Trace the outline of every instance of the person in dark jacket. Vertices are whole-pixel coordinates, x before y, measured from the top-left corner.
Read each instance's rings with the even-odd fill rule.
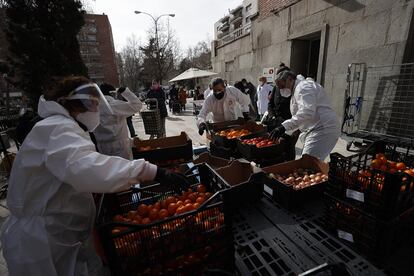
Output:
[[[154,80],[150,89],[147,95],[147,99],[151,99],[152,98],[156,99],[158,104],[158,108],[160,112],[161,122],[161,137],[165,137],[166,133],[165,124],[166,118],[168,115],[166,104],[166,100],[165,93],[162,88],[158,82]]]
[[[287,95],[282,95],[277,85],[275,85],[272,91],[269,96],[268,110],[268,114],[267,118],[266,123],[268,127],[268,131],[271,132],[275,128],[280,126],[284,121],[289,119],[292,117],[290,109],[291,94]],[[300,132],[296,131],[290,136],[285,134],[282,138],[286,141],[286,161],[294,160],[296,156],[295,146],[299,136]],[[291,70],[283,63],[281,63],[276,73],[278,74],[284,71]]]
[[[258,118],[257,98],[257,90],[255,86],[250,82],[249,83],[246,79],[242,79],[242,81],[241,81],[244,87],[244,90],[241,91],[248,95],[249,95],[251,103],[250,112],[252,118]]]

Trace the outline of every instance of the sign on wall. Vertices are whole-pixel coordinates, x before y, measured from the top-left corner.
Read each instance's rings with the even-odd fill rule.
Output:
[[[267,81],[267,83],[273,83],[275,78],[275,68],[264,68],[263,71],[263,76],[266,77]]]

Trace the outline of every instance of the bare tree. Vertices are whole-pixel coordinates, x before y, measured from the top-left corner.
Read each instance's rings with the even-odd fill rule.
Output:
[[[127,86],[134,91],[138,91],[139,88],[142,83],[143,58],[143,54],[140,49],[140,42],[134,34],[128,38],[125,46],[122,50],[119,57],[120,61],[118,61],[118,67],[121,79],[121,85]],[[119,67],[122,66],[122,68]]]
[[[180,49],[178,41],[175,37],[175,33],[171,28],[168,21],[164,24],[155,21],[153,27],[148,32],[148,39],[147,44],[140,48],[144,57],[144,66],[143,75],[144,79],[147,84],[153,79],[157,80],[161,82],[170,77],[172,72],[174,72],[180,58]]]
[[[211,45],[210,41],[206,40],[205,41],[201,41],[197,43],[194,47],[189,47],[187,50],[186,55],[181,61],[179,65],[180,72],[193,67],[201,69],[211,69],[211,49],[210,45]]]

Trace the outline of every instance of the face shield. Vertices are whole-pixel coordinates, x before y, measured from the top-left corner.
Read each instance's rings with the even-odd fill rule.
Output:
[[[88,83],[90,84],[81,85],[71,92],[65,97],[61,100],[76,100],[80,101],[87,110],[91,112],[96,112],[104,110],[109,113],[113,115],[113,111],[100,89],[99,86],[94,83]]]

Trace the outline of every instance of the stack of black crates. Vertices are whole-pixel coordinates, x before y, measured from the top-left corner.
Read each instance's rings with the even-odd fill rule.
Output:
[[[414,204],[414,170],[410,170],[414,164],[414,152],[411,146],[402,146],[397,143],[384,141],[375,142],[363,152],[347,157],[335,153],[331,154],[329,181],[325,194],[326,212],[326,227],[333,232],[347,244],[374,261],[382,262],[391,253],[409,238],[408,232],[413,230],[412,219],[410,214]],[[402,162],[407,167],[403,169]]]

